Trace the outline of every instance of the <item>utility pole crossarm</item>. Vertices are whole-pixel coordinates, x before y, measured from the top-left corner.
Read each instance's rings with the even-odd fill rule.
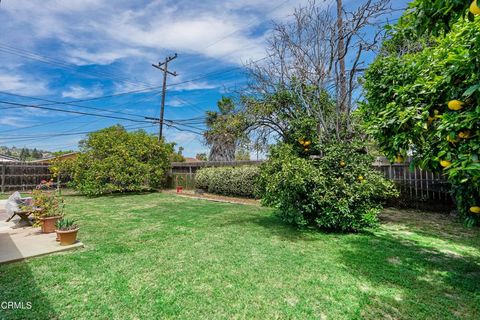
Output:
[[[162,96],[159,123],[159,141],[161,141],[163,134],[164,113],[165,103],[166,90],[167,76],[169,74],[173,76],[177,76],[177,73],[168,71],[168,63],[177,58],[176,52],[174,56],[167,57],[164,62],[159,62],[158,65],[152,64],[152,66],[160,70],[164,73],[163,80]]]

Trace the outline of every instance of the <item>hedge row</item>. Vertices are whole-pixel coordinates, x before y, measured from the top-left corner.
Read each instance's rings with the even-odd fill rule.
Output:
[[[259,167],[255,166],[242,166],[240,167],[221,167],[203,168],[197,171],[195,177],[195,183],[197,188],[202,189],[210,193],[233,196],[237,196],[254,198],[256,193],[256,186],[260,171]]]

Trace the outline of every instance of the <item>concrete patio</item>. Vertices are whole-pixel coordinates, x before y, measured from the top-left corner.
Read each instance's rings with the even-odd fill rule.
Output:
[[[56,233],[46,234],[42,234],[38,228],[27,226],[21,222],[19,218],[15,218],[9,222],[5,221],[8,217],[4,209],[5,200],[0,200],[0,263],[4,263],[16,261],[32,257],[44,255],[73,249],[83,247],[83,243],[79,242],[69,246],[61,246],[56,240]]]

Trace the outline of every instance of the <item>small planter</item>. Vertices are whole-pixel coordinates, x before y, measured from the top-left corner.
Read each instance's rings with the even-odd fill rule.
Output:
[[[77,240],[77,235],[79,228],[75,228],[77,229],[69,230],[56,230],[57,236],[60,242],[60,245],[65,246],[74,244]]]
[[[177,194],[178,193],[182,193],[183,189],[183,187],[181,186],[177,186],[176,189]]]
[[[61,219],[61,216],[55,216],[51,217],[42,217],[38,219],[41,221],[41,232],[44,233],[52,233],[56,231],[55,225],[58,220]]]

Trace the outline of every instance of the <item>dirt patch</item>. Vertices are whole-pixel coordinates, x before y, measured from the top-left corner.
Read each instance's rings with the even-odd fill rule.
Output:
[[[182,190],[182,192],[178,193],[174,190],[167,190],[163,192],[180,196],[193,198],[197,199],[212,200],[210,201],[224,202],[238,204],[253,205],[260,206],[260,201],[255,199],[223,196],[214,194],[204,193],[197,193],[193,190]]]

